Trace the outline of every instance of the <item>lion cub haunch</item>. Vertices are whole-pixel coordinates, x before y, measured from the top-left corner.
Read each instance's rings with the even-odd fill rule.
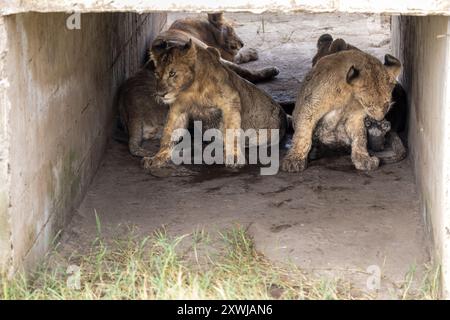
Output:
[[[158,101],[155,98],[155,91],[156,81],[152,70],[143,68],[123,83],[118,92],[117,100],[121,122],[124,126],[129,136],[128,144],[130,153],[135,156],[142,157],[146,157],[151,155],[149,151],[141,147],[142,141],[150,139],[159,139],[161,135],[168,110],[168,105]]]
[[[216,49],[209,47],[205,48],[188,37],[181,37],[179,33],[167,31],[156,38],[152,45],[151,54],[156,67],[155,71],[156,79],[156,94],[160,100],[171,105],[161,141],[161,147],[158,153],[152,158],[144,158],[144,168],[148,169],[165,166],[170,160],[174,145],[171,136],[175,129],[187,128],[189,119],[202,119],[205,113],[209,113],[213,109],[221,110],[221,117],[220,130],[231,129],[280,129],[280,138],[284,135],[286,127],[286,115],[282,109],[270,96],[236,74],[220,59],[220,54]],[[229,156],[240,158],[240,148],[236,147]],[[226,134],[224,134],[226,146]]]
[[[207,19],[187,18],[177,20],[170,26],[169,30],[177,30],[185,32],[205,43],[206,45],[218,49],[223,59],[240,64],[258,59],[258,54],[256,50],[252,48],[244,48],[244,43],[241,38],[237,35],[232,24],[225,19],[222,12],[215,13],[207,13]]]
[[[358,170],[372,170],[378,167],[380,159],[370,156],[367,150],[367,132],[364,119],[369,116],[381,122],[390,107],[391,94],[401,67],[399,60],[386,54],[384,66],[377,58],[358,50],[346,50],[320,58],[315,66],[305,77],[300,87],[293,115],[295,132],[292,146],[282,163],[283,171],[296,172],[306,169],[308,155],[314,138],[326,145],[342,144],[351,146],[351,153],[352,161]]]

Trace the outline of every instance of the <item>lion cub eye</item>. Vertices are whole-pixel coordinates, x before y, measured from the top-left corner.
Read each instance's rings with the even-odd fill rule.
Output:
[[[169,72],[169,77],[174,77],[176,74],[176,72],[172,70],[172,71]]]

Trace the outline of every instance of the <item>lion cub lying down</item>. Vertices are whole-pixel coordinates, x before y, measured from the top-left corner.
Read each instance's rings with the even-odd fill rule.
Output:
[[[377,58],[358,50],[345,50],[323,57],[317,61],[316,65],[305,77],[301,85],[293,114],[293,120],[295,131],[292,147],[282,162],[282,170],[292,172],[302,171],[306,168],[308,156],[314,138],[326,145],[350,145],[352,162],[358,170],[372,170],[378,167],[380,159],[370,156],[367,150],[367,132],[364,121],[367,115],[378,121],[383,120],[390,107],[392,91],[396,83],[396,79],[400,72],[401,64],[399,60],[390,55],[386,55],[384,66]]]
[[[168,31],[175,34],[193,39],[197,44],[205,47],[214,47],[219,51],[223,63],[242,77],[253,83],[270,80],[280,73],[277,67],[268,67],[257,70],[251,70],[242,67],[236,64],[243,63],[258,59],[258,55],[256,50],[251,48],[245,49],[243,42],[236,33],[232,25],[223,17],[223,13],[209,13],[207,19],[189,18],[181,19],[177,20],[169,27]]]
[[[207,19],[188,18],[176,20],[170,27],[170,30],[176,30],[183,31],[196,38],[199,39],[207,45],[218,49],[222,58],[226,60],[240,64],[256,60],[258,59],[258,54],[256,50],[252,48],[243,48],[244,44],[240,37],[236,33],[232,25],[223,17],[223,12],[211,13],[207,14]]]
[[[143,159],[144,168],[148,170],[163,167],[170,161],[174,143],[170,137],[176,128],[187,128],[189,119],[195,120],[203,118],[205,114],[217,109],[222,112],[220,130],[229,129],[280,129],[279,137],[283,137],[286,129],[286,115],[282,109],[269,95],[258,89],[254,85],[238,76],[223,63],[218,50],[200,45],[191,38],[182,36],[169,30],[156,38],[152,45],[151,55],[156,67],[155,72],[157,83],[157,95],[160,100],[170,105],[167,121],[163,131],[160,150],[153,158],[147,157]],[[225,149],[225,157],[241,158],[240,148],[236,146],[230,150],[231,154],[227,154]],[[229,142],[224,134],[225,146]],[[235,162],[226,164],[229,166],[236,166]]]

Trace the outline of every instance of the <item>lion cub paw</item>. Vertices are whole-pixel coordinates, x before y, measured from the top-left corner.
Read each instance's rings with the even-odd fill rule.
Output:
[[[261,72],[261,78],[267,80],[269,80],[276,77],[280,72],[280,70],[276,67],[265,67],[267,68],[263,68],[260,72]]]
[[[256,49],[252,48],[244,48],[239,51],[235,58],[235,63],[240,64],[252,61],[258,60],[258,53]]]
[[[232,169],[237,169],[241,168],[245,166],[245,160],[244,163],[240,162],[239,162],[237,157],[236,157],[231,161],[226,159],[225,163],[225,167]]]
[[[372,157],[364,155],[358,155],[352,157],[353,162],[357,170],[368,171],[374,170],[378,168],[380,161],[378,157],[372,156]]]
[[[149,171],[151,169],[152,161],[152,157],[143,157],[141,160],[141,164],[143,168],[145,171]]]
[[[225,163],[225,166],[230,169],[237,169],[241,168],[245,166],[245,164],[239,163]]]
[[[143,165],[144,170],[149,171],[152,169],[157,168],[161,168],[166,167],[169,163],[169,162],[165,157],[161,157],[161,156],[156,155],[152,157],[143,157],[141,161],[142,167]]]
[[[281,170],[283,171],[290,172],[301,172],[305,170],[307,166],[307,159],[305,158],[301,158],[295,155],[289,154],[283,159],[281,166]]]

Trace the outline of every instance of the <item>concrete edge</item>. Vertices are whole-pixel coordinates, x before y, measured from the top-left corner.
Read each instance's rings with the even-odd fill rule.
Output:
[[[10,195],[9,191],[10,183],[9,160],[9,140],[10,135],[9,122],[9,113],[11,108],[11,104],[8,95],[9,81],[8,83],[6,68],[6,59],[8,48],[8,40],[4,18],[0,16],[0,272],[10,273],[12,265],[13,249],[12,242],[11,219],[9,207],[10,207]]]
[[[450,15],[450,4],[437,0],[430,0],[425,3],[418,3],[414,0],[392,1],[387,0],[371,1],[329,0],[248,0],[244,2],[237,0],[226,0],[219,2],[212,0],[185,0],[181,3],[175,1],[141,0],[112,0],[107,3],[103,1],[81,0],[77,1],[71,0],[60,1],[52,0],[45,1],[29,0],[22,1],[16,0],[0,0],[0,15],[7,15],[28,12],[79,12],[83,13],[92,12],[115,12],[122,11],[141,13],[159,12],[164,11],[180,12],[184,11],[189,12],[219,11],[234,12],[249,12],[258,14],[265,12],[282,12],[286,13],[303,12],[317,13],[332,12],[361,13],[394,14],[423,15]]]
[[[444,133],[444,144],[443,149],[444,155],[442,160],[443,162],[443,183],[442,187],[443,205],[443,226],[441,232],[442,232],[441,263],[441,280],[442,288],[441,292],[444,299],[450,299],[450,40],[447,40],[446,56],[447,60],[445,64],[445,70],[446,77],[444,85],[445,94],[443,103],[444,107],[444,112],[443,116],[445,125],[443,129]],[[450,37],[450,18],[447,24],[447,37]]]

